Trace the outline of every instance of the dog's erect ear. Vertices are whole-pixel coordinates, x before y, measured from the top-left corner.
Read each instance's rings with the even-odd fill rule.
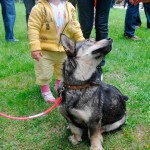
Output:
[[[75,55],[74,51],[75,53],[75,41],[74,41],[66,36],[67,35],[61,34],[60,36],[60,40],[68,56],[73,56]]]

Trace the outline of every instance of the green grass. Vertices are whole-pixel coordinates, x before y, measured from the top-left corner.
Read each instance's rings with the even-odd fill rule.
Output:
[[[117,86],[124,94],[128,95],[130,99],[127,103],[127,119],[126,123],[121,130],[112,133],[104,134],[104,150],[150,150],[149,140],[150,134],[149,122],[150,100],[149,96],[150,78],[150,31],[146,27],[146,20],[144,12],[141,10],[142,27],[136,30],[136,34],[143,39],[137,42],[124,39],[123,36],[124,27],[125,9],[111,9],[109,24],[109,36],[114,40],[113,49],[111,52],[106,58],[106,64],[103,69],[104,75],[104,81],[110,84]],[[0,111],[15,116],[27,116],[36,114],[42,112],[50,107],[51,105],[43,101],[41,97],[39,88],[35,83],[35,79],[33,65],[33,61],[30,54],[27,36],[27,31],[25,19],[25,12],[24,5],[19,2],[16,6],[17,15],[15,27],[15,35],[20,41],[16,43],[7,43],[4,39],[4,31],[2,18],[0,15],[0,95]],[[57,109],[52,111],[52,112],[45,116],[27,121],[15,121],[0,117],[0,149],[5,150],[84,150],[88,150],[90,145],[89,140],[86,139],[77,146],[71,145],[68,141],[68,137],[71,133],[66,128],[67,124],[64,118],[59,114]],[[91,37],[95,36],[94,29]],[[53,88],[54,80],[50,87]]]

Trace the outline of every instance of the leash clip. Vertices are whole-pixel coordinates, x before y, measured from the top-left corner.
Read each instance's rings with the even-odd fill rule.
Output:
[[[64,85],[59,91],[59,94],[62,99],[62,93],[63,93],[65,89]]]

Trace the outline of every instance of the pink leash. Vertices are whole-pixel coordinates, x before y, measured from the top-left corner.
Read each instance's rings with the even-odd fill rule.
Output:
[[[43,112],[36,115],[25,117],[14,117],[0,112],[0,116],[14,120],[27,120],[40,117],[41,116],[42,116],[47,114],[59,105],[61,101],[61,99],[59,96],[58,98],[54,104],[55,105],[51,105],[53,106],[51,107],[47,110]]]

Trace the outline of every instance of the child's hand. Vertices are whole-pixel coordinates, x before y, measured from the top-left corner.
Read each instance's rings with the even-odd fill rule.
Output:
[[[31,54],[32,58],[38,61],[39,61],[42,56],[42,51],[40,50],[36,50],[38,51],[32,51]]]

